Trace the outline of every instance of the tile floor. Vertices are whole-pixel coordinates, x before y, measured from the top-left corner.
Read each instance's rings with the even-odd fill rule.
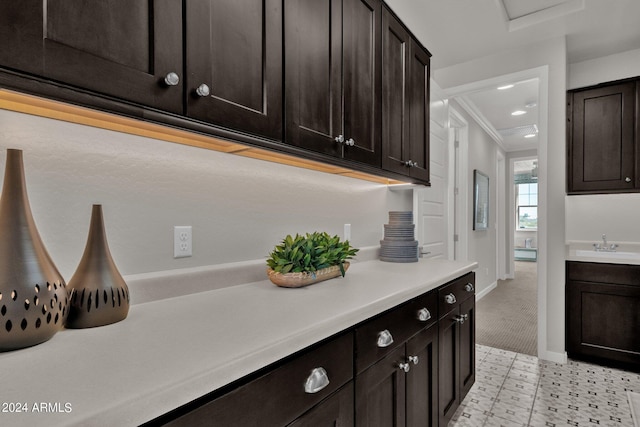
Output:
[[[634,427],[626,391],[640,392],[640,374],[613,369],[581,362],[571,361],[564,365],[548,362],[531,356],[484,346],[476,345],[476,382],[450,422],[448,427],[510,427],[601,426]]]

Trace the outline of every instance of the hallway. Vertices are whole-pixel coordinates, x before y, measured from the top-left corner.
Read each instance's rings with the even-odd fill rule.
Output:
[[[515,261],[515,278],[508,280],[499,280],[496,288],[477,302],[476,313],[476,343],[483,345],[533,356],[537,356],[537,262]]]

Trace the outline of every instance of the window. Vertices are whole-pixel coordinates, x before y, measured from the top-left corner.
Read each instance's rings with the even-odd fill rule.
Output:
[[[537,229],[537,213],[538,191],[537,183],[522,183],[516,184],[516,196],[517,228],[521,230],[533,230]]]

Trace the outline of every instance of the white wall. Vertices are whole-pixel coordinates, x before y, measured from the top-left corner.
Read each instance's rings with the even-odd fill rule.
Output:
[[[468,147],[469,169],[467,186],[469,190],[467,196],[467,206],[473,207],[473,170],[478,170],[488,176],[490,185],[489,194],[490,205],[488,223],[490,227],[486,230],[472,230],[472,223],[462,224],[461,227],[468,227],[468,259],[479,262],[476,270],[476,289],[479,294],[497,281],[496,260],[496,221],[495,202],[497,195],[497,186],[499,185],[496,174],[497,166],[497,147],[494,141],[466,111],[456,101],[451,101],[451,106],[459,112],[468,123]],[[470,219],[474,221],[471,214]]]
[[[640,49],[633,50],[595,59],[577,63],[569,64],[569,70],[568,89],[580,88],[597,84],[632,77],[640,76]]]
[[[439,69],[434,72],[434,79],[444,89],[455,87],[504,75],[547,66],[547,79],[540,85],[549,89],[541,93],[540,106],[541,126],[539,154],[540,198],[544,203],[545,211],[540,211],[538,239],[540,248],[538,269],[539,277],[539,315],[542,329],[540,332],[539,357],[555,360],[563,360],[565,352],[564,333],[564,307],[565,207],[566,146],[565,141],[566,96],[567,82],[566,44],[565,37],[547,40],[518,50],[504,52],[447,68]]]
[[[0,160],[2,181],[7,147],[24,149],[25,172],[29,197],[36,224],[51,256],[65,278],[70,280],[84,249],[92,203],[103,203],[106,229],[111,251],[122,274],[129,274],[208,265],[264,258],[286,234],[310,232],[316,230],[342,235],[344,222],[352,224],[352,244],[358,247],[378,245],[390,210],[412,210],[411,192],[391,192],[383,185],[186,146],[2,110],[0,110]],[[173,259],[173,225],[193,225],[193,258]]]
[[[610,194],[600,195],[566,196],[566,237],[568,241],[601,241],[601,234],[606,234],[609,241],[614,242],[640,242],[640,230],[637,226],[637,214],[640,210],[640,194]],[[640,48],[631,51],[570,65],[569,86],[575,88],[593,85],[604,82],[626,78],[640,76]]]

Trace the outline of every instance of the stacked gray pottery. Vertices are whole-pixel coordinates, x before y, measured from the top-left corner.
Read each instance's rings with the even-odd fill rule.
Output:
[[[414,232],[415,226],[413,223],[413,215],[411,211],[389,211],[389,224],[384,224],[384,239],[380,241],[381,245],[380,256],[381,261],[401,263],[418,262],[418,242],[415,238]]]

